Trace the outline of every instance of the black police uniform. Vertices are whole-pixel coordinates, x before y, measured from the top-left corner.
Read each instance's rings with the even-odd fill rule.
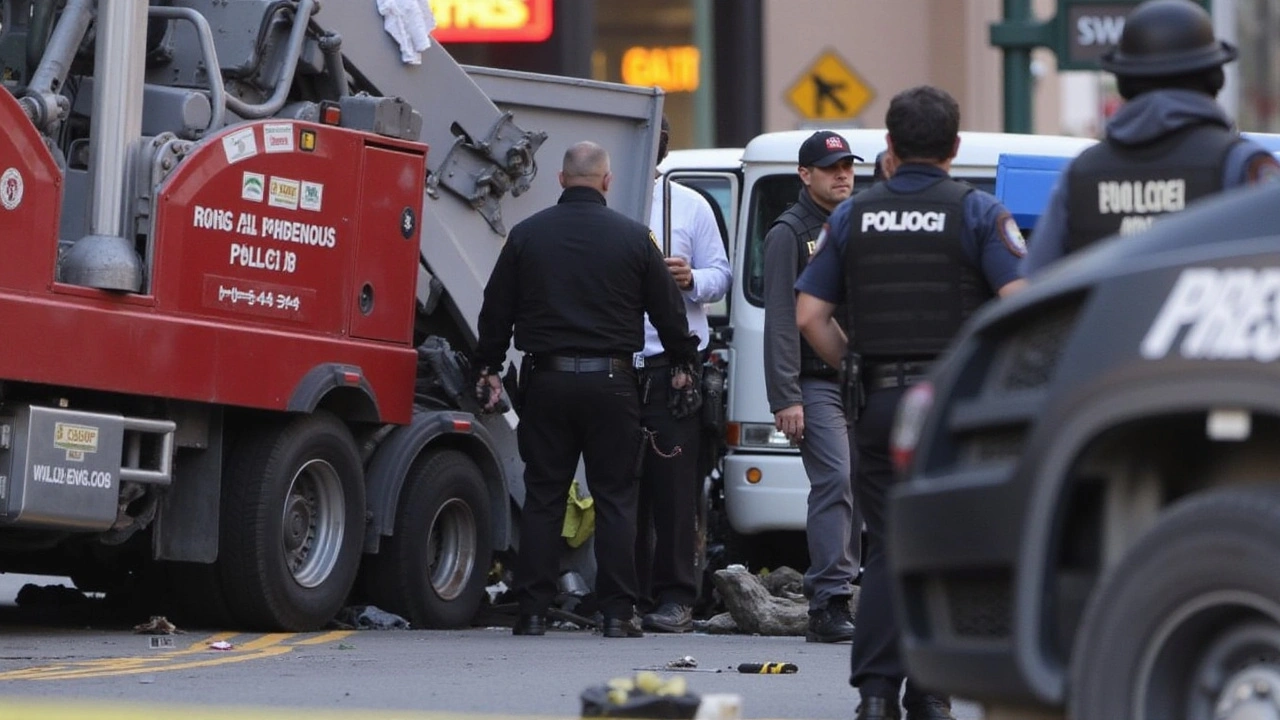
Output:
[[[518,442],[526,467],[519,554],[515,568],[514,591],[522,615],[543,615],[554,599],[568,492],[581,454],[596,509],[597,598],[606,619],[632,620],[637,586],[634,556],[637,478],[636,465],[641,439],[636,378],[631,356],[643,347],[645,311],[660,335],[666,354],[689,363],[696,357],[698,339],[688,331],[682,300],[647,227],[607,208],[603,194],[588,187],[569,187],[557,203],[513,227],[487,285],[479,322],[477,361],[490,372],[500,371],[514,327],[515,347],[524,352]]]
[[[1026,248],[1008,212],[994,197],[948,177],[943,170],[929,165],[905,164],[887,181],[873,186],[842,203],[830,217],[828,237],[796,284],[796,290],[833,303],[846,301],[851,334],[849,364],[860,366],[861,392],[852,389],[850,413],[856,414],[855,436],[859,455],[854,490],[867,527],[867,550],[851,656],[851,681],[864,698],[878,698],[895,705],[905,672],[897,646],[899,633],[891,602],[884,544],[885,499],[895,477],[888,448],[894,412],[905,389],[925,376],[931,362],[941,354],[968,316],[999,289],[1017,279],[1017,264]],[[908,708],[936,701],[908,683],[903,705]]]

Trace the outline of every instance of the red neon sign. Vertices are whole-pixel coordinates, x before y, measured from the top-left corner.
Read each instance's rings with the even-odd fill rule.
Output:
[[[551,36],[553,25],[553,13],[552,0],[429,0],[437,26],[431,34],[438,42],[543,42]]]

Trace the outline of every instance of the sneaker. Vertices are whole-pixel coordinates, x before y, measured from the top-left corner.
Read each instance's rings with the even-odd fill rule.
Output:
[[[642,627],[646,630],[664,633],[683,633],[692,630],[692,607],[673,602],[663,602],[654,611],[645,615],[642,621]]]
[[[849,597],[835,597],[830,600],[824,608],[810,613],[806,638],[807,642],[833,643],[851,641],[854,633],[854,626],[849,607]]]

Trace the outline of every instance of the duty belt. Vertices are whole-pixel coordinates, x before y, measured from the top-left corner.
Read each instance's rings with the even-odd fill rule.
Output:
[[[648,356],[637,354],[633,357],[633,364],[636,369],[667,367],[671,365],[670,359],[663,353],[659,353],[654,355]]]
[[[878,389],[888,389],[911,386],[925,379],[932,363],[924,361],[907,361],[905,362],[870,362],[864,370],[864,382],[866,387],[871,390]]]
[[[534,357],[533,366],[534,370],[580,373],[617,372],[631,367],[628,360],[616,357],[588,357],[539,354]]]
[[[819,358],[802,358],[800,365],[800,375],[806,377],[829,378],[835,377],[839,374],[837,369],[829,365]]]

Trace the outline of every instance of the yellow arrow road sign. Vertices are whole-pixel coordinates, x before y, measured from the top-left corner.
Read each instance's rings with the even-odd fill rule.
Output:
[[[827,49],[818,55],[786,92],[786,98],[795,111],[805,118],[813,120],[849,120],[861,113],[874,97],[874,92],[834,50]]]

